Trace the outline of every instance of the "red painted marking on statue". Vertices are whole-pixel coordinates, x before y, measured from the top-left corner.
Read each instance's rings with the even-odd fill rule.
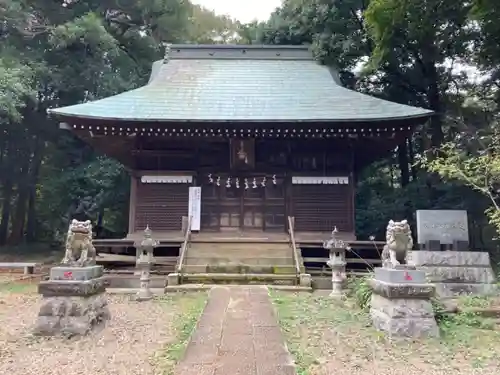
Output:
[[[412,277],[408,274],[409,273],[405,271],[404,276],[405,280],[410,281],[412,280]]]
[[[73,277],[73,275],[71,271],[67,271],[66,273],[65,271],[63,275],[65,279],[72,279]]]

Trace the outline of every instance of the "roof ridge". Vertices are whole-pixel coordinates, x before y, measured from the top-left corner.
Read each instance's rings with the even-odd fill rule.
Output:
[[[244,45],[222,44],[208,45],[174,44],[165,44],[165,54],[164,63],[174,59],[179,59],[183,60],[190,59],[203,59],[218,60],[222,59],[237,60],[314,60],[312,52],[309,46],[305,45]]]

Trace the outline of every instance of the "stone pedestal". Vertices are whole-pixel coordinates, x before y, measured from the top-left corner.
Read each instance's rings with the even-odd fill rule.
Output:
[[[179,285],[179,279],[180,275],[177,273],[171,273],[167,275],[166,286],[172,286]]]
[[[135,244],[137,245],[136,252],[136,262],[133,276],[139,276],[141,275],[141,271],[139,261],[141,255],[140,244]]]
[[[109,319],[110,315],[105,294],[106,285],[102,266],[74,267],[65,267],[61,266],[51,268],[49,280],[40,282],[37,290],[43,297],[40,309],[34,330],[34,334],[51,336],[60,335],[66,336],[85,335],[98,325]]]
[[[309,274],[301,273],[299,276],[299,286],[304,287],[310,288],[312,283],[311,275]]]
[[[414,269],[401,267],[395,269],[375,268],[375,278],[371,280],[372,294],[370,314],[374,328],[387,333],[391,336],[410,337],[439,337],[439,330],[435,318],[430,298],[434,295],[434,286],[425,282],[425,273]]]
[[[341,299],[345,296],[344,292],[344,288],[346,279],[346,272],[345,270],[346,264],[345,260],[340,259],[340,260],[332,262],[332,256],[326,264],[331,267],[332,271],[332,276],[331,280],[332,284],[332,290],[330,294],[330,297]]]
[[[437,295],[442,298],[456,297],[462,295],[489,295],[497,292],[495,275],[491,266],[489,254],[485,252],[459,251],[426,251],[418,250],[410,252],[408,259],[408,263],[414,266],[419,270],[425,272],[427,281],[435,285]]]
[[[151,263],[147,261],[139,261],[139,267],[141,271],[140,278],[140,288],[136,295],[135,299],[138,301],[144,301],[151,300],[154,296],[150,289],[150,271]]]
[[[343,282],[337,282],[332,280],[332,289],[329,295],[330,297],[338,299],[343,299],[345,296],[343,284]]]

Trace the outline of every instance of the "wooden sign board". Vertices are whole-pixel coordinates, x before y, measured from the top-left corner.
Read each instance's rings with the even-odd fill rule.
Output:
[[[255,143],[254,139],[230,139],[230,163],[232,169],[243,169],[254,168],[255,164]]]

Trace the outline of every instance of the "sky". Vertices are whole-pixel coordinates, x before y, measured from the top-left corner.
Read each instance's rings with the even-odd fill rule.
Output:
[[[244,23],[250,22],[256,19],[260,21],[264,21],[268,19],[271,13],[281,4],[281,0],[191,0],[192,3],[201,5],[211,10],[220,15],[227,15]]]

